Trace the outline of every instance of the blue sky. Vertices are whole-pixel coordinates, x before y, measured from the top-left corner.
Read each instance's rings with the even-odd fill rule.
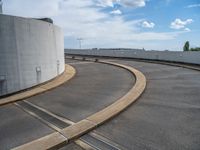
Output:
[[[114,48],[118,47],[125,48],[141,48],[159,50],[167,50],[181,51],[185,41],[190,41],[191,46],[194,47],[200,46],[200,0],[3,0],[3,9],[5,14],[28,17],[51,17],[57,25],[63,28],[65,39],[65,48],[78,48],[78,38],[82,38],[82,48]]]

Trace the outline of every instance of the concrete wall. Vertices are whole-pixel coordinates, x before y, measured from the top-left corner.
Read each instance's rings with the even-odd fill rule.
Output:
[[[42,21],[31,19],[11,16],[5,15],[0,14],[0,95],[3,95],[11,93],[31,87],[49,80],[55,77],[60,74],[64,71],[64,47],[63,34],[60,28],[52,24]]]
[[[2,8],[3,2],[2,4],[2,0],[0,0],[0,15],[3,11]]]
[[[116,50],[105,50],[107,49],[101,50],[73,50],[67,49],[66,48],[65,53],[70,54],[86,55],[101,56],[121,57],[128,58],[135,58],[153,60],[158,60],[169,61],[185,63],[198,64],[200,64],[200,52],[181,52],[163,51],[149,51],[133,49],[131,50],[122,50],[124,49]]]

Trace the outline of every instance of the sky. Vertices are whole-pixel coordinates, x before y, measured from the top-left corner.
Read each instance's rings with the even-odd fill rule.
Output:
[[[77,39],[82,39],[82,48],[144,48],[147,50],[165,50],[182,51],[183,46],[186,41],[190,42],[191,47],[200,47],[200,0],[3,0],[3,12],[10,15],[28,17],[49,17],[53,19],[55,24],[59,26],[63,29],[64,35],[65,48],[79,48],[79,42]]]

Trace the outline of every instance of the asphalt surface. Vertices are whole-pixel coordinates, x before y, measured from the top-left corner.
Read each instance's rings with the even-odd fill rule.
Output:
[[[14,147],[28,142],[36,139],[46,135],[54,131],[33,117],[29,115],[15,105],[6,105],[0,107],[0,121],[1,119],[0,126],[0,150],[6,150]]]
[[[143,72],[147,79],[147,86],[143,95],[139,98],[137,102],[132,105],[120,114],[94,131],[109,143],[123,149],[132,150],[141,150],[145,149],[150,150],[200,150],[200,76],[200,72],[184,68],[158,64],[120,60],[110,60],[123,64],[131,66]],[[25,100],[52,112],[57,115],[71,120],[76,122],[108,106],[128,92],[133,85],[135,81],[133,77],[127,70],[109,65],[90,62],[83,62],[79,60],[75,60],[67,59],[66,62],[72,65],[76,68],[77,72],[76,76],[71,80],[65,84],[55,89]],[[8,149],[31,141],[46,135],[55,131],[36,118],[24,111],[14,104],[0,106],[0,150]],[[64,128],[66,125],[54,118],[30,106],[23,102],[19,102],[20,105],[34,112],[51,123],[54,124],[60,128]],[[105,149],[110,149],[110,147],[101,141],[96,140],[85,134],[82,139],[90,141],[95,145]],[[60,149],[63,150],[81,150],[81,147],[72,143]]]
[[[108,106],[127,93],[134,84],[134,78],[132,74],[126,70],[115,66],[104,64],[96,63],[90,62],[92,63],[84,62],[80,63],[71,63],[71,65],[75,67],[77,72],[75,77],[71,80],[65,84],[55,89],[44,94],[32,97],[27,100],[54,113],[58,115],[69,119],[75,122],[82,120],[96,112],[101,110],[107,106]]]
[[[90,115],[104,108],[109,105],[128,92],[135,82],[132,74],[125,70],[121,68],[105,64],[82,62],[78,60],[72,60],[70,59],[65,61],[70,63],[76,68],[77,74],[73,79],[68,82],[57,88],[36,96],[26,99],[26,100],[51,112],[55,114],[71,120],[75,122],[85,118]],[[2,106],[0,108],[0,150],[9,149],[26,143],[44,136],[55,131],[36,118],[32,116],[14,104]],[[50,123],[54,123],[58,125],[59,128],[63,128],[65,126],[63,124],[54,118],[39,111],[29,105],[25,103],[19,102],[19,105],[34,112],[41,117],[50,121]],[[72,143],[64,148],[62,149],[80,149],[80,147]]]
[[[139,100],[125,111],[118,116],[98,128],[97,132],[102,135],[124,147],[129,150],[145,150],[143,149],[152,150],[200,150],[200,72],[183,68],[164,65],[140,62],[117,60],[114,61],[116,62],[131,66],[143,72],[147,79],[147,86],[146,90]]]

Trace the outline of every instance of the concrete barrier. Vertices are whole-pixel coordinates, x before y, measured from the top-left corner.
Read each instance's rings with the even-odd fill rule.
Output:
[[[63,34],[60,28],[50,23],[38,20],[26,18],[11,16],[0,14],[0,96],[8,94],[22,90],[36,85],[47,81],[55,77],[63,72],[65,67],[64,64],[64,47]]]
[[[82,50],[74,49],[65,49],[65,54],[84,55],[99,56],[114,57],[131,58],[140,59],[155,60],[162,61],[177,62],[181,63],[198,64],[199,66],[200,62],[200,52],[191,52],[165,51],[148,51],[136,49],[127,50],[120,49],[116,50],[102,49],[104,50],[99,49],[95,50],[86,49]]]

